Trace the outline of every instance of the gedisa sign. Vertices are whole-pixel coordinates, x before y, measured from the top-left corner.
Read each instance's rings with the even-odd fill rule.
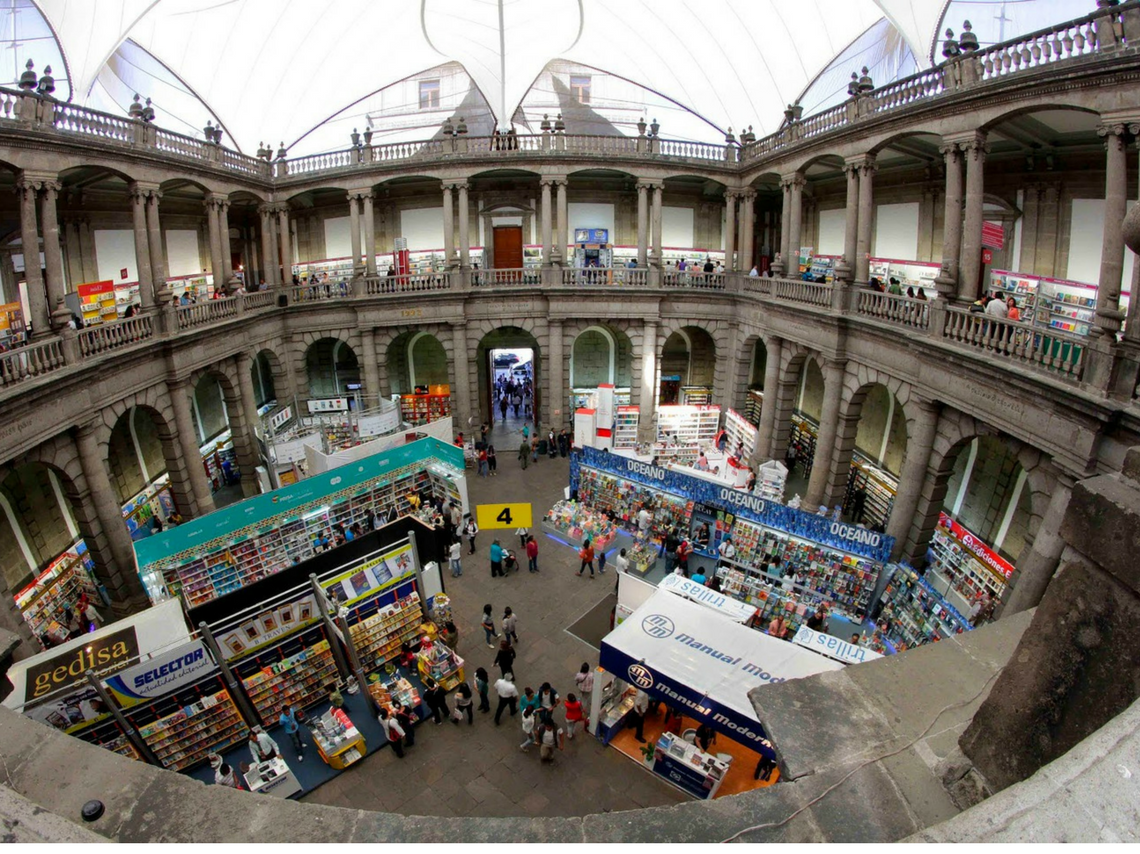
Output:
[[[100,675],[123,668],[139,658],[139,647],[135,627],[131,627],[97,638],[28,669],[26,675],[26,702],[45,697],[61,689],[84,681],[86,671],[91,670]]]

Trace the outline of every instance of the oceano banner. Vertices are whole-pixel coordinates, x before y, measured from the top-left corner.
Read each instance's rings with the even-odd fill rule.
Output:
[[[571,462],[571,490],[577,490],[580,466],[585,466],[713,507],[788,534],[881,562],[889,561],[895,539],[886,535],[765,500],[741,490],[613,453],[608,453],[585,447]]]

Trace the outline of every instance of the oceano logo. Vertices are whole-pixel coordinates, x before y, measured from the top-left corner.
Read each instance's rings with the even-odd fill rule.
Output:
[[[655,680],[653,674],[646,668],[642,665],[638,664],[629,665],[628,674],[631,683],[643,689],[653,686]]]
[[[759,498],[727,488],[721,488],[719,494],[720,500],[725,503],[731,505],[745,508],[759,515],[763,515],[765,511],[765,502]]]
[[[656,480],[664,480],[666,473],[664,468],[647,464],[636,460],[626,460],[627,471],[634,472]]]
[[[675,630],[675,625],[673,621],[666,616],[659,614],[652,614],[643,619],[641,625],[644,632],[651,637],[658,639],[664,639],[672,636]]]
[[[879,533],[837,522],[833,522],[830,526],[830,533],[843,539],[857,542],[868,545],[872,547],[878,547],[881,541],[881,536]]]

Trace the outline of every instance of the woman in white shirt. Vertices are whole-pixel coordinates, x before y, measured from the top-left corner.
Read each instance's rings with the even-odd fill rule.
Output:
[[[583,662],[579,671],[575,676],[575,680],[583,708],[589,713],[591,692],[594,686],[594,675],[587,661]]]

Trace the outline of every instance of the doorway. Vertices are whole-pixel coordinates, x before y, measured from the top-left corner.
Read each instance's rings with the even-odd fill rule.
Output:
[[[498,269],[520,269],[524,266],[523,257],[522,226],[495,226],[493,230],[493,250],[494,266]]]
[[[517,422],[520,428],[525,421],[533,421],[535,398],[534,349],[522,347],[488,349],[488,364],[491,394],[491,422]]]

